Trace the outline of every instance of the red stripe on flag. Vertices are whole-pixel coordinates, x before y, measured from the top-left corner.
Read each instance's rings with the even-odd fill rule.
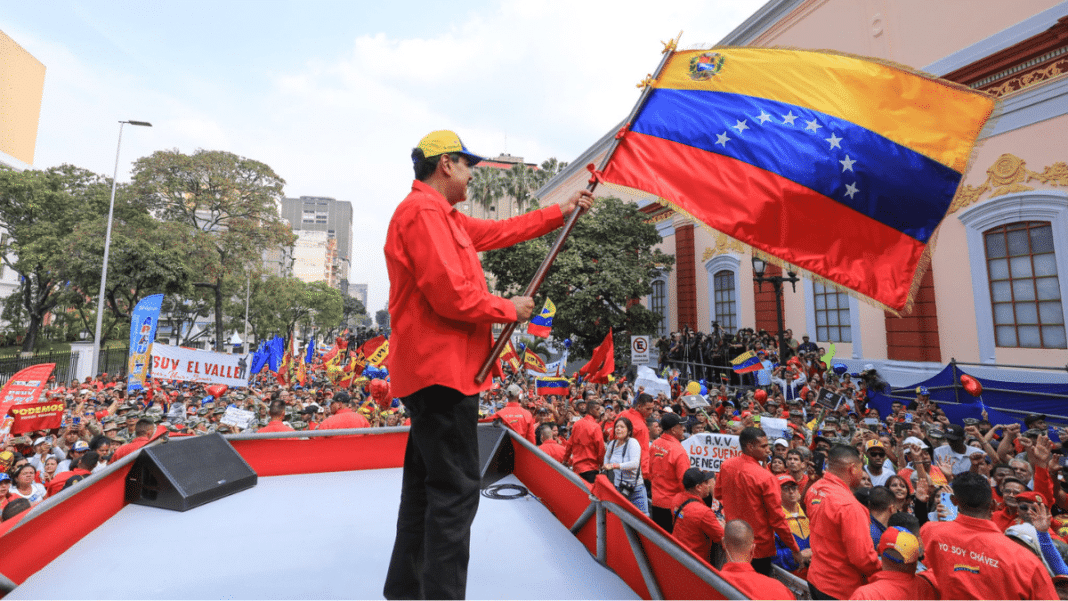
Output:
[[[647,191],[669,200],[708,226],[768,253],[898,310],[904,309],[924,244],[807,188],[767,171],[731,158],[632,131],[627,133],[604,171],[605,178],[611,182]]]

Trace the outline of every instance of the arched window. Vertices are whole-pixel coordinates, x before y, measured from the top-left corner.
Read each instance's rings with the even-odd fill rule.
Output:
[[[714,311],[715,319],[724,331],[733,334],[737,328],[737,292],[735,288],[735,271],[723,269],[713,275],[714,299]]]
[[[1000,347],[1045,348],[1066,348],[1066,336],[1064,314],[1051,223],[1047,221],[1023,221],[992,228],[983,233],[996,344]]]

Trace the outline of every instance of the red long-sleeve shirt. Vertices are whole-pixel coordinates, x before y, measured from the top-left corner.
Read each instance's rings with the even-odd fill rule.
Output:
[[[370,424],[366,418],[349,408],[345,407],[333,415],[325,419],[319,426],[319,430],[362,428],[369,428]]]
[[[632,422],[633,430],[632,436],[639,442],[643,451],[640,461],[641,471],[642,477],[646,479],[650,478],[649,454],[645,450],[649,449],[650,435],[646,419],[643,414],[632,408],[621,413],[618,417],[626,417]]]
[[[684,491],[682,483],[682,478],[685,472],[690,466],[689,458],[682,446],[680,441],[669,433],[665,432],[650,446],[650,475],[652,490],[652,506],[670,509],[676,496]]]
[[[935,575],[941,599],[1057,599],[1058,595],[1048,571],[1038,558],[1004,535],[991,520],[976,518],[960,513],[953,522],[929,522],[923,525],[920,532],[925,548],[924,562]]]
[[[848,599],[856,589],[865,584],[867,578],[880,570],[881,564],[874,547],[870,533],[870,515],[863,505],[858,501],[844,481],[832,473],[825,472],[822,479],[812,487],[814,509],[809,513],[811,527],[810,542],[813,555],[807,578],[820,591],[838,599]]]
[[[566,450],[564,446],[554,440],[550,441],[547,441],[541,444],[539,448],[559,463],[564,463],[566,458]]]
[[[574,472],[579,473],[596,470],[601,467],[605,451],[605,446],[600,426],[591,415],[586,415],[574,424],[571,435],[565,447],[566,456],[570,457]]]
[[[781,489],[777,478],[752,457],[744,454],[723,461],[715,488],[715,497],[722,501],[724,516],[728,521],[738,519],[746,521],[753,528],[756,547],[753,556],[759,558],[776,556],[774,534],[779,534],[780,539],[793,551],[800,551],[782,509]]]
[[[494,414],[501,419],[504,423],[533,444],[535,444],[535,420],[529,411],[525,409],[517,402],[509,402]]]
[[[719,570],[732,585],[751,599],[758,599],[791,600],[796,599],[795,595],[784,585],[776,579],[757,573],[750,563],[728,562]]]
[[[672,508],[675,519],[672,535],[684,546],[709,562],[712,542],[720,542],[724,535],[724,528],[715,514],[697,495],[685,490],[675,497]],[[692,498],[694,502],[687,503]]]
[[[140,436],[119,447],[113,454],[108,463],[114,463],[125,456],[144,446],[150,442],[150,438],[147,436]]]
[[[459,212],[437,191],[423,182],[413,181],[411,193],[398,205],[388,228],[384,250],[390,282],[389,309],[392,329],[389,362],[393,395],[402,398],[431,385],[440,385],[457,390],[465,395],[473,395],[490,387],[490,378],[479,384],[473,379],[491,350],[493,323],[510,323],[518,318],[512,301],[489,293],[486,280],[477,252],[506,247],[550,232],[564,223],[558,204],[502,221],[473,219]]]
[[[937,596],[930,596],[931,589],[916,575],[903,572],[881,571],[872,575],[868,584],[862,586],[855,590],[850,599],[864,601],[922,600],[937,599]]]
[[[286,424],[281,420],[271,420],[268,425],[261,428],[256,431],[258,433],[285,432],[290,432],[295,430]]]

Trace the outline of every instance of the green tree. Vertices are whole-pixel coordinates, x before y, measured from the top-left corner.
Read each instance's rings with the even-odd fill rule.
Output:
[[[208,290],[212,296],[215,326],[216,348],[223,348],[225,284],[227,277],[244,280],[247,265],[259,261],[264,249],[291,245],[296,241],[289,226],[281,219],[277,208],[282,196],[284,181],[266,164],[222,151],[197,150],[191,156],[174,150],[157,152],[134,162],[133,185],[139,199],[164,220],[186,224],[197,230],[189,248],[194,272],[200,276],[192,285]]]
[[[356,321],[367,318],[366,309],[362,302],[358,299],[351,296],[345,295],[343,298],[343,307],[341,323],[341,327],[354,328],[358,325]]]
[[[41,171],[33,170],[20,172],[0,168],[0,226],[6,230],[0,254],[5,265],[19,274],[21,283],[6,308],[6,314],[25,325],[22,351],[33,351],[46,314],[53,310],[60,299],[60,293],[67,285],[65,270],[65,256],[66,242],[78,225],[87,219],[101,214],[100,207],[106,212],[110,191],[107,178],[69,164]]]
[[[379,328],[384,328],[388,326],[389,320],[389,314],[388,309],[381,309],[376,312],[375,317],[375,321]]]
[[[472,179],[468,186],[468,194],[471,201],[481,206],[488,211],[491,206],[495,206],[504,196],[504,179],[500,170],[494,167],[480,167],[476,166],[473,170]]]
[[[650,294],[652,279],[659,273],[670,270],[675,258],[653,247],[663,241],[653,225],[645,223],[644,216],[635,205],[615,198],[599,198],[590,213],[579,219],[537,295],[536,307],[540,307],[546,296],[552,299],[557,308],[553,326],[553,338],[562,339],[574,336],[573,353],[587,358],[612,327],[615,334],[617,355],[623,360],[623,352],[629,349],[629,334],[653,334],[660,318],[637,301]],[[495,279],[495,290],[505,296],[517,295],[525,289],[559,232],[554,233],[510,247],[486,252],[482,263]]]

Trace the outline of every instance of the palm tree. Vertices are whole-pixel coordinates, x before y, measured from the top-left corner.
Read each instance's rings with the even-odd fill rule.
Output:
[[[473,171],[473,178],[468,187],[472,200],[483,207],[487,211],[503,198],[505,183],[500,171],[492,167],[481,168],[477,167]]]

